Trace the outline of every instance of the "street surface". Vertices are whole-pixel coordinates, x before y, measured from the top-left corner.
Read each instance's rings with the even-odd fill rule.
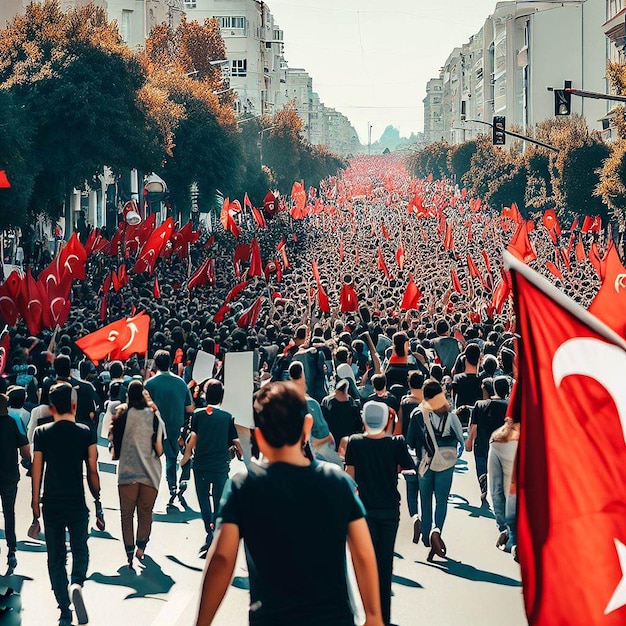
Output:
[[[426,563],[427,549],[412,543],[412,526],[404,501],[404,480],[400,477],[399,484],[403,499],[401,521],[396,546],[391,620],[400,626],[415,624],[481,626],[496,625],[517,626],[526,624],[523,607],[519,568],[510,555],[495,549],[497,530],[489,509],[481,506],[472,455],[465,452],[456,469],[443,536],[450,559]],[[102,446],[99,450],[102,499],[107,525],[106,531],[98,532],[92,515],[89,577],[83,591],[92,626],[130,625],[135,626],[191,626],[194,622],[204,561],[198,559],[198,550],[203,542],[204,533],[193,486],[186,492],[191,511],[166,514],[167,490],[164,480],[155,508],[153,532],[144,565],[137,567],[134,574],[126,565],[121,536],[116,480],[108,450]],[[7,603],[15,610],[0,619],[0,626],[45,626],[57,624],[58,612],[47,574],[45,544],[30,540],[26,533],[31,521],[29,479],[21,477],[17,502],[18,566],[12,577],[0,577],[0,594],[9,586],[21,592]],[[241,549],[234,580],[215,621],[220,626],[247,624],[248,582],[245,560]],[[3,540],[0,564],[5,572],[6,546]],[[314,539],[302,543],[314,551]],[[244,466],[236,461],[232,469],[238,470]]]

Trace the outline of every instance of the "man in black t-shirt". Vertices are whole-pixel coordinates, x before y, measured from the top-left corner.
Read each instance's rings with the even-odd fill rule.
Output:
[[[218,529],[209,553],[196,626],[210,625],[230,583],[241,537],[244,542],[250,577],[250,624],[256,626],[353,626],[354,620],[349,601],[346,576],[346,538],[349,546],[365,610],[368,626],[382,626],[375,559],[362,505],[349,478],[334,465],[309,461],[301,451],[309,436],[313,421],[301,392],[293,383],[278,382],[265,385],[256,396],[254,404],[257,443],[268,465],[251,464],[248,474],[235,476],[227,489],[218,519]],[[302,549],[315,540],[315,550]]]
[[[374,392],[367,397],[367,402],[373,401],[385,404],[391,411],[390,429],[393,432],[397,419],[397,414],[399,410],[400,403],[396,397],[387,390],[387,380],[385,374],[375,374],[372,378],[372,384],[374,388]]]
[[[407,445],[403,436],[393,437],[387,436],[387,430],[392,419],[389,409],[385,404],[377,402],[367,402],[363,408],[363,421],[366,433],[362,435],[353,435],[348,441],[345,457],[346,471],[357,482],[359,493],[367,512],[367,521],[376,554],[383,620],[386,626],[390,625],[391,590],[394,548],[400,514],[399,508],[400,496],[397,488],[398,468],[415,471],[415,466],[408,451]]]
[[[337,382],[334,393],[324,398],[321,403],[322,412],[335,442],[337,448],[343,438],[362,431],[362,426],[359,408],[353,398],[348,395],[349,383],[348,379],[342,379]]]
[[[99,502],[100,486],[97,464],[96,444],[92,440],[92,434],[87,425],[75,423],[76,392],[69,383],[63,382],[51,386],[49,394],[50,409],[55,422],[37,427],[34,436],[34,453],[32,473],[32,509],[35,520],[40,517],[40,497],[43,504],[43,514],[50,581],[61,612],[59,626],[71,626],[70,595],[79,624],[85,624],[88,620],[82,594],[82,587],[86,577],[89,559],[87,543],[89,514],[85,501],[82,465],[86,466],[89,488],[96,501],[96,511],[100,510]],[[70,594],[67,585],[65,530],[69,533],[73,561],[72,568]],[[99,512],[100,528],[105,528]],[[43,478],[43,497],[40,492]]]
[[[230,469],[230,446],[236,446],[240,459],[243,454],[232,415],[220,408],[224,394],[224,388],[220,381],[212,379],[205,384],[205,399],[207,406],[195,410],[191,422],[191,432],[180,467],[185,466],[193,451],[193,466],[195,487],[206,532],[206,540],[200,551],[201,558],[205,558],[213,539],[213,531],[215,518]]]
[[[504,424],[508,403],[507,399],[510,389],[508,379],[504,377],[498,377],[493,380],[494,394],[490,399],[478,401],[472,411],[470,430],[465,446],[467,451],[474,451],[476,470],[481,492],[481,500],[485,501],[487,494],[487,461],[489,449],[489,443],[492,433]],[[487,385],[490,379],[484,379],[483,386]]]
[[[15,504],[17,493],[17,487],[20,476],[17,455],[17,449],[19,449],[23,465],[29,468],[31,460],[30,449],[26,436],[20,431],[16,422],[8,413],[8,396],[0,393],[0,498],[2,505],[5,526],[4,527],[8,551],[8,568],[11,573],[17,565],[16,552],[15,513]]]
[[[483,397],[482,392],[481,381],[477,374],[480,361],[481,353],[480,347],[476,344],[469,344],[466,349],[464,354],[465,358],[465,369],[463,373],[454,376],[452,384],[453,398],[456,409],[455,410],[463,426],[467,426],[469,422],[471,411],[475,403]]]

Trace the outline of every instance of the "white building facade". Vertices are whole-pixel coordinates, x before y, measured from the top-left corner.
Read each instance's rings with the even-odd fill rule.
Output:
[[[607,21],[607,4],[625,0],[573,0],[566,2],[526,0],[499,2],[481,30],[462,46],[454,49],[446,61],[441,75],[443,99],[443,138],[453,143],[460,143],[486,130],[483,122],[491,122],[494,115],[505,115],[507,128],[515,128],[525,134],[531,133],[535,125],[554,116],[554,93],[547,88],[563,88],[565,81],[570,81],[575,89],[606,93],[607,44],[600,25]],[[591,130],[601,130],[608,108],[605,101],[572,96],[572,112],[583,114]],[[622,33],[624,17],[621,13]]]

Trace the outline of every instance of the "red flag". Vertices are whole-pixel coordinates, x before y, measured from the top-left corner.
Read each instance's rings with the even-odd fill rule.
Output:
[[[522,262],[527,263],[537,258],[537,254],[529,238],[529,234],[534,228],[534,222],[523,220],[519,222],[515,232],[507,249],[511,253]]]
[[[581,230],[582,233],[595,232],[600,232],[602,223],[600,217],[598,216],[593,217],[589,216],[585,216]]]
[[[0,316],[8,326],[15,326],[19,317],[18,296],[21,290],[21,285],[22,279],[15,269],[0,287]]]
[[[9,356],[10,350],[10,336],[7,328],[5,328],[0,335],[0,377],[4,373]]]
[[[395,256],[396,262],[400,269],[401,270],[403,270],[405,256],[404,254],[404,250],[402,245],[400,245],[397,250],[395,254]]]
[[[211,280],[211,263],[212,259],[207,258],[190,278],[187,284],[187,289],[190,291],[196,287],[202,285],[209,284]]]
[[[578,263],[580,263],[584,261],[587,257],[583,243],[581,238],[579,234],[579,239],[577,245],[576,243],[575,251],[576,259]]]
[[[278,209],[277,206],[277,200],[275,195],[269,190],[263,201],[264,205],[264,210],[268,218],[272,218]]]
[[[602,261],[598,247],[595,241],[591,243],[590,250],[589,249],[588,259],[595,269],[599,277],[602,278]]]
[[[340,294],[340,308],[342,313],[357,311],[358,309],[358,297],[356,292],[352,285],[344,284],[341,289]]]
[[[260,310],[263,300],[263,298],[259,296],[253,304],[249,308],[242,312],[240,316],[237,321],[237,325],[241,328],[247,327],[250,328],[254,328],[259,316]]]
[[[224,304],[216,313],[213,318],[213,322],[219,323],[223,322],[227,314],[230,312],[231,308],[229,304]]]
[[[552,275],[558,279],[563,283],[565,282],[562,274],[560,270],[558,269],[554,263],[550,262],[546,262],[545,266]]]
[[[544,226],[548,231],[553,242],[556,244],[558,238],[561,234],[561,229],[557,217],[556,213],[553,209],[549,209],[544,212],[542,218],[542,222]]]
[[[452,284],[454,290],[459,293],[463,293],[463,289],[460,280],[456,271],[453,267],[450,271],[451,272],[451,276]]]
[[[603,264],[604,279],[600,288],[588,310],[622,337],[626,337],[626,270],[619,256],[616,247],[612,245]]]
[[[501,214],[502,218],[508,218],[519,224],[523,221],[523,219],[516,204],[517,203],[512,203],[510,207],[504,207]]]
[[[471,277],[475,277],[479,279],[482,284],[484,284],[483,278],[479,270],[470,254],[468,252],[467,257],[468,270]]]
[[[244,208],[247,208],[252,209],[253,207],[248,195],[246,191],[244,194]]]
[[[447,222],[446,227],[444,242],[444,248],[447,250],[454,250],[455,247],[454,242],[451,225]]]
[[[73,279],[84,280],[86,276],[85,271],[85,263],[87,259],[87,254],[84,247],[80,242],[79,237],[75,231],[65,246],[61,250],[58,257],[59,277],[65,272],[69,273]]]
[[[247,286],[247,282],[243,281],[236,285],[230,290],[225,299],[225,303],[229,303],[238,297],[238,296]]]
[[[255,237],[250,244],[251,252],[251,258],[250,265],[247,276],[249,278],[263,275],[263,269],[260,250],[258,242]]]
[[[0,170],[0,189],[6,189],[11,188],[11,185],[6,174],[6,170]]]
[[[267,222],[264,215],[259,209],[252,207],[251,209],[254,220],[258,229],[263,229],[267,228]]]
[[[220,221],[225,230],[232,233],[236,239],[240,236],[241,232],[231,213],[236,212],[238,206],[240,212],[241,208],[238,202],[230,203],[229,198],[225,198],[222,207],[220,217]]]
[[[501,314],[505,303],[511,294],[511,288],[508,275],[503,270],[503,275],[500,281],[494,290],[492,301],[492,307],[496,310],[498,314]]]
[[[380,246],[378,247],[377,268],[380,270],[384,273],[387,280],[391,279],[390,278],[390,274],[383,257],[382,252]]]
[[[111,359],[126,360],[136,353],[143,354],[147,351],[150,317],[143,311],[134,317],[123,318],[77,340],[76,344],[95,365],[109,356]]]
[[[318,305],[321,312],[328,314],[330,313],[330,309],[329,300],[327,295],[324,289],[320,283],[318,286]]]
[[[153,294],[154,298],[158,300],[161,299],[161,294],[157,276],[155,274],[155,277],[153,287]]]
[[[381,227],[382,233],[384,237],[386,240],[390,240],[390,235],[383,221],[381,221]]]
[[[99,316],[100,321],[104,321],[106,319],[107,315],[107,296],[105,295],[104,294],[101,304]]]
[[[626,598],[624,592],[626,561],[626,466],[623,462],[626,442],[626,398],[623,376],[626,365],[626,342],[544,279],[509,257],[507,261],[513,271],[517,328],[523,340],[519,343],[519,376],[510,411],[522,416],[518,457],[517,509],[517,545],[521,566],[526,613],[531,626],[553,626],[559,624],[583,624],[587,626],[617,626],[626,623]],[[578,459],[593,459],[592,464],[571,463],[571,449],[575,449]],[[575,580],[577,585],[563,583]]]
[[[402,310],[418,309],[422,295],[419,289],[415,283],[411,273],[409,276],[409,281],[405,290],[400,309]]]
[[[141,252],[141,253],[134,266],[135,273],[143,273],[147,271],[151,274],[154,270],[155,263],[164,247],[171,237],[174,227],[174,221],[171,217],[166,220],[151,234]]]

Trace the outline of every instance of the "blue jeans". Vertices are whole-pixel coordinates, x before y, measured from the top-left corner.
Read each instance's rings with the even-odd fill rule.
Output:
[[[0,497],[2,504],[5,526],[5,535],[9,553],[10,552],[15,552],[16,548],[15,515],[15,506],[17,491],[17,484],[9,486],[0,487]]]
[[[86,578],[89,561],[89,552],[87,543],[89,515],[88,510],[81,513],[72,512],[68,515],[64,515],[65,511],[58,509],[47,512],[44,504],[44,515],[45,535],[48,557],[48,569],[52,588],[60,610],[65,613],[69,610],[70,602],[66,567],[67,553],[65,538],[66,528],[68,532],[72,557],[71,584],[76,583],[82,585]]]
[[[376,556],[383,622],[386,626],[390,624],[391,589],[393,565],[394,548],[399,522],[399,512],[394,510],[386,511],[377,512],[368,511],[366,519],[370,532]]]
[[[228,474],[215,474],[194,469],[194,479],[196,492],[206,533],[206,543],[208,544],[212,541],[213,535],[213,529],[211,525],[215,520],[215,516],[218,510],[224,487],[228,479]],[[212,507],[210,495],[212,496],[213,505]]]
[[[429,547],[429,536],[432,529],[435,528],[442,532],[447,512],[447,502],[451,487],[453,477],[454,467],[452,467],[440,472],[435,472],[429,469],[419,480],[419,487],[422,510],[422,539],[425,546]],[[434,525],[433,527],[433,494],[435,498]]]
[[[169,451],[166,451],[166,479],[169,489],[170,495],[172,496],[177,493],[178,489],[177,477],[178,451],[175,455],[171,455]],[[188,462],[187,464],[181,467],[181,472],[180,481],[184,482],[189,480],[191,472],[191,463]]]
[[[404,474],[406,485],[407,503],[409,514],[411,517],[418,514],[419,481],[417,475]]]

